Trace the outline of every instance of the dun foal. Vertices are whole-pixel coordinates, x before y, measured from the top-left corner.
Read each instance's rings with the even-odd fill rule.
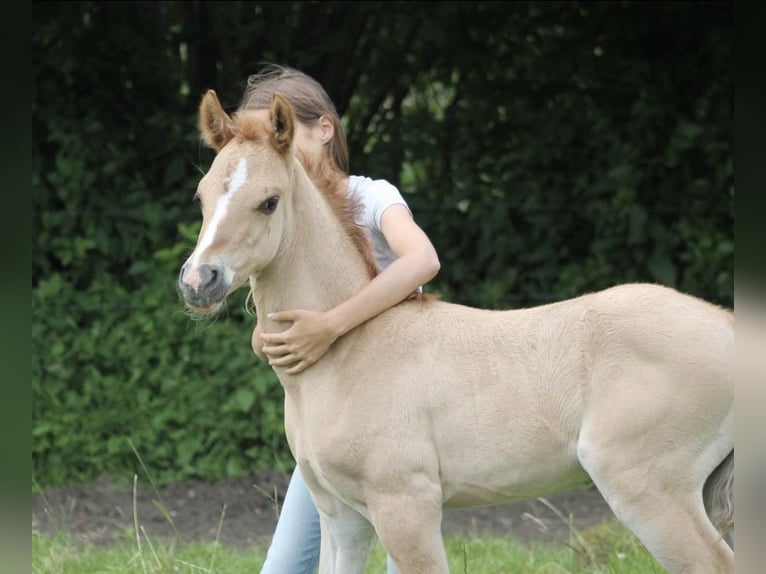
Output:
[[[447,573],[448,568],[439,525],[443,508],[497,504],[534,498],[593,482],[617,516],[670,573],[734,573],[734,555],[723,536],[732,525],[733,427],[733,314],[711,304],[664,287],[630,283],[562,302],[521,310],[489,311],[432,300],[405,301],[339,339],[321,361],[296,376],[274,368],[285,390],[285,425],[287,438],[321,515],[322,544],[320,570],[323,574],[361,574],[375,533],[403,574]],[[265,333],[286,327],[267,318],[269,311],[289,308],[326,309],[349,297],[370,280],[369,253],[350,224],[344,192],[319,191],[293,154],[294,115],[287,101],[277,95],[272,102],[270,126],[247,114],[228,116],[211,90],[199,107],[202,139],[218,153],[198,188],[203,221],[196,248],[180,270],[179,285],[188,306],[203,313],[214,313],[227,295],[249,281],[260,324]]]

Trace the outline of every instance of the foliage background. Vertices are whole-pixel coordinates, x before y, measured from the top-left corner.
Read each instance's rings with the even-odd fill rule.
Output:
[[[733,3],[549,2],[189,2],[33,2],[32,304],[33,478],[41,486],[84,482],[106,473],[126,479],[142,471],[136,451],[159,484],[194,475],[214,480],[267,467],[288,469],[292,464],[282,428],[282,391],[275,377],[248,349],[254,320],[243,311],[244,292],[233,298],[225,313],[209,323],[194,322],[184,313],[175,285],[178,267],[195,242],[199,216],[191,194],[212,159],[196,135],[196,109],[204,89],[215,88],[228,109],[236,109],[246,77],[267,60],[301,68],[324,83],[346,123],[354,172],[385,178],[399,186],[441,255],[442,271],[429,288],[456,302],[492,308],[533,306],[628,281],[656,281],[726,306],[733,306]]]

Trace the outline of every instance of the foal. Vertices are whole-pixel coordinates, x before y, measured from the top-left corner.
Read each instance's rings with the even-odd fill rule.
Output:
[[[405,301],[340,338],[320,361],[296,376],[274,367],[285,391],[285,426],[287,438],[321,515],[322,545],[320,571],[324,574],[362,574],[374,533],[403,574],[448,572],[440,525],[442,508],[496,504],[535,498],[593,482],[616,515],[670,573],[734,572],[734,553],[722,537],[733,522],[733,313],[671,289],[649,284],[627,284],[562,302],[522,310],[490,311],[437,301]],[[365,244],[353,238],[348,217],[339,216],[339,198],[319,191],[291,152],[295,120],[289,103],[277,94],[272,101],[270,125],[250,116],[228,116],[211,90],[199,106],[202,138],[218,154],[199,184],[203,223],[195,250],[182,267],[178,283],[189,308],[214,313],[227,295],[249,281],[261,328],[270,333],[286,326],[269,320],[267,312],[288,308],[324,310],[353,295],[370,279]]]

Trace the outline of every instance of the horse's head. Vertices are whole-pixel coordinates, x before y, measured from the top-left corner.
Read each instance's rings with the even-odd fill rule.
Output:
[[[214,313],[227,295],[245,283],[249,276],[266,266],[278,253],[288,213],[283,204],[291,182],[291,168],[295,162],[291,149],[295,126],[293,111],[288,102],[275,94],[269,111],[229,115],[223,109],[214,91],[210,90],[203,97],[199,111],[199,125],[203,142],[217,152],[209,170],[199,183],[196,195],[201,204],[202,224],[195,249],[181,268],[178,284],[188,307],[202,313]]]

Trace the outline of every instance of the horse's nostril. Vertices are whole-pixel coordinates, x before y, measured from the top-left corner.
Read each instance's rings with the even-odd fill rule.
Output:
[[[221,271],[218,267],[207,265],[202,265],[199,269],[200,287],[211,287],[217,284],[222,279]]]
[[[209,309],[213,306],[222,302],[225,297],[230,286],[226,279],[225,269],[221,266],[208,264],[196,266],[190,264],[183,267],[180,274],[178,283],[185,302],[192,307],[202,309]]]

